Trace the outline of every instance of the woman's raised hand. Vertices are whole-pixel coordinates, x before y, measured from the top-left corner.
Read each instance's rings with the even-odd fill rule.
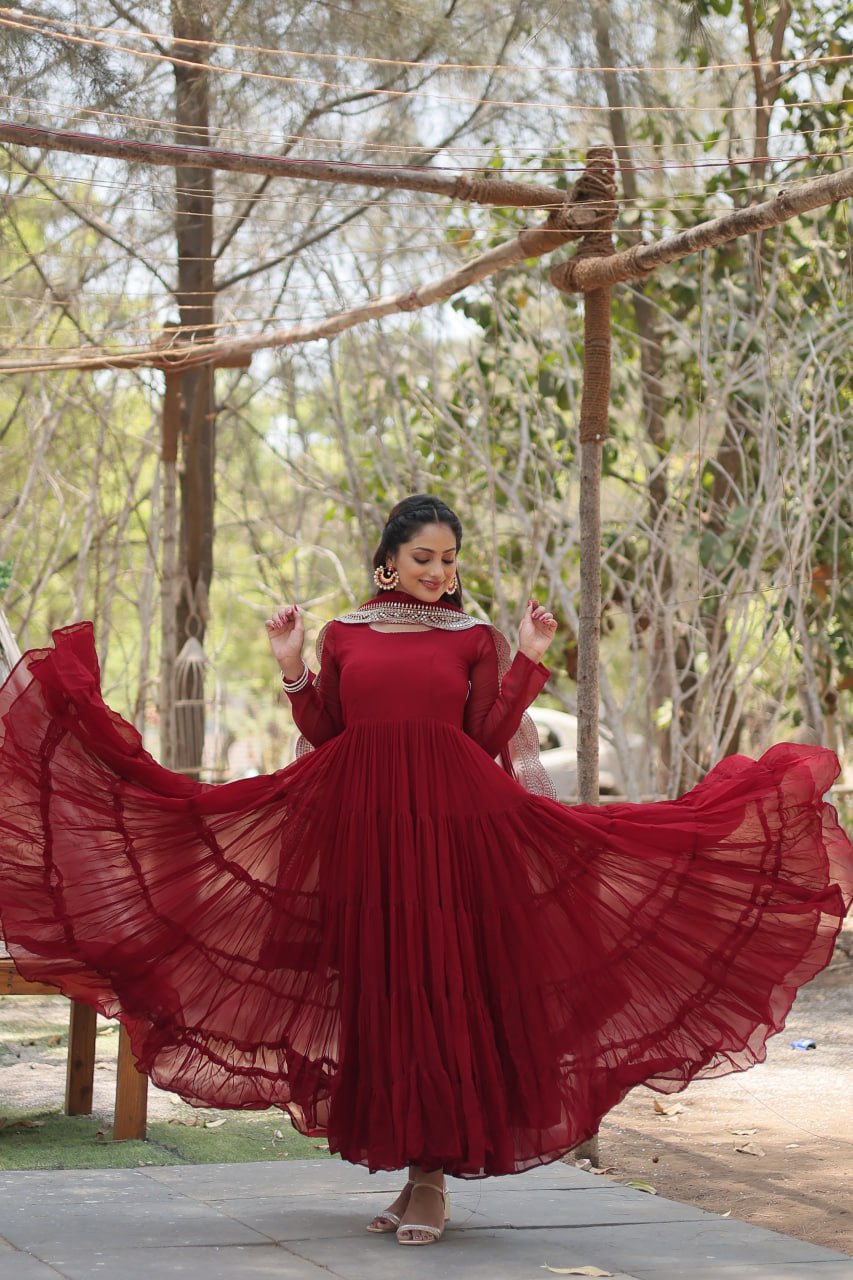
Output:
[[[534,662],[540,662],[548,648],[557,630],[557,622],[553,614],[534,599],[528,602],[519,627],[519,651]]]
[[[283,605],[265,624],[271,648],[285,679],[292,682],[298,680],[304,668],[302,656],[305,634],[303,619],[298,605]]]

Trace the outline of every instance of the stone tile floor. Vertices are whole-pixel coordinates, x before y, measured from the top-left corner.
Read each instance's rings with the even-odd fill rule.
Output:
[[[853,1280],[853,1258],[731,1219],[724,1219],[558,1163],[517,1177],[451,1183],[452,1219],[442,1243],[403,1253],[393,1237],[368,1235],[364,1224],[391,1199],[400,1178],[386,1174],[374,1176],[334,1161],[318,1161],[56,1172],[0,1172],[0,1280],[90,1280],[104,1276],[133,1280],[335,1280],[398,1280],[412,1272],[433,1280],[545,1280],[551,1268],[596,1267],[620,1280]]]

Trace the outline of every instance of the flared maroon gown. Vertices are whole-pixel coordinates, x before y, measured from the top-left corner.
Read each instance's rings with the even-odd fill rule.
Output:
[[[27,653],[0,693],[0,909],[5,942],[22,972],[123,1019],[141,1069],[191,1102],[226,1108],[284,1107],[302,1132],[327,1136],[331,1151],[372,1169],[395,1169],[412,1162],[467,1177],[516,1172],[557,1158],[595,1130],[603,1114],[639,1082],[673,1092],[692,1079],[745,1068],[763,1057],[765,1038],[781,1028],[797,988],[826,964],[853,886],[851,847],[823,796],[838,770],[832,752],[803,746],[776,746],[761,759],[727,758],[688,794],[673,802],[568,807],[529,792],[495,761],[547,677],[546,669],[518,655],[503,678],[490,628],[386,632],[335,621],[326,631],[321,681],[291,698],[297,724],[316,749],[277,773],[216,786],[197,783],[162,768],[144,751],[137,732],[103,704],[91,627],[85,623],[54,633],[55,648]]]

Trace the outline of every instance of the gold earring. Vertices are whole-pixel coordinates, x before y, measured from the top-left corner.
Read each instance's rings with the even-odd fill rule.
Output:
[[[458,579],[455,574],[451,581],[448,585],[446,589],[446,594],[451,594],[455,593],[458,587]]]
[[[373,575],[375,583],[380,590],[388,591],[396,589],[399,583],[399,574],[397,570],[391,566],[378,566],[375,570]]]

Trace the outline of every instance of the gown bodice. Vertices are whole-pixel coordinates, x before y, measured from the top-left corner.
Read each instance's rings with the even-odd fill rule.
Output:
[[[336,620],[325,631],[322,646],[322,680],[290,696],[295,721],[307,740],[315,747],[361,722],[395,721],[437,722],[465,732],[495,757],[515,733],[525,710],[548,680],[549,669],[518,652],[502,682],[499,678],[498,659],[490,628],[477,625],[466,630],[378,631],[366,623],[348,625]]]

